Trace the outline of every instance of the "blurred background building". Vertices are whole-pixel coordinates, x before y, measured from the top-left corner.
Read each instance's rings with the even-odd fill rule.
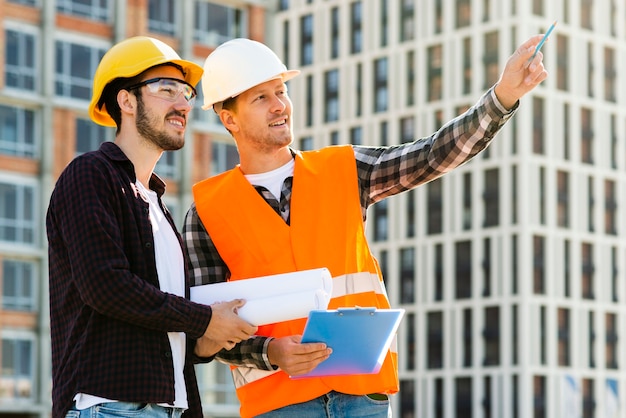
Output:
[[[200,63],[217,45],[234,37],[247,37],[268,43],[289,66],[303,71],[289,86],[294,106],[294,147],[305,150],[334,144],[393,145],[429,134],[473,104],[497,80],[507,58],[527,37],[545,31],[555,19],[559,24],[542,51],[551,77],[522,101],[519,111],[487,150],[467,164],[433,182],[373,206],[367,217],[372,248],[383,268],[392,305],[407,309],[399,333],[401,392],[392,398],[394,416],[403,418],[478,417],[619,417],[626,415],[626,352],[623,340],[626,327],[626,2],[619,0],[0,0],[0,362],[0,417],[47,417],[50,410],[50,368],[45,211],[56,178],[72,158],[114,138],[114,130],[93,125],[87,114],[92,75],[103,53],[121,38],[142,34],[158,37],[173,46],[182,57]],[[235,145],[213,114],[197,107],[189,124],[186,146],[181,151],[165,154],[155,170],[168,182],[166,201],[180,226],[192,200],[191,187],[194,182],[232,167],[238,162]],[[206,417],[238,417],[238,406],[228,369],[216,362],[198,367]]]

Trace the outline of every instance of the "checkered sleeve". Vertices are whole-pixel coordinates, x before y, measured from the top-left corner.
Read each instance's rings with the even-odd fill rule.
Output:
[[[249,367],[264,370],[273,370],[277,369],[270,364],[267,354],[267,347],[269,342],[274,338],[258,336],[253,337],[238,344],[231,350],[222,349],[215,357],[219,361],[231,365]]]
[[[505,109],[498,100],[493,87],[481,97],[477,103],[465,112],[446,124],[430,136],[407,143],[388,147],[374,147],[354,146],[361,193],[361,204],[364,217],[368,206],[387,197],[400,193],[435,179],[468,161],[488,146],[505,123],[513,116],[519,105],[518,102],[512,110]]]
[[[230,275],[229,270],[225,263],[222,259],[198,215],[195,205],[193,203],[186,215],[182,234],[190,264],[190,274],[191,286],[195,286],[207,284],[223,282],[227,280]]]
[[[190,280],[192,286],[223,282],[230,278],[230,271],[221,257],[198,215],[195,205],[193,203],[186,215],[182,234],[190,265]],[[228,364],[241,365],[267,370],[272,369],[267,356],[267,345],[272,338],[256,336],[237,344],[231,351],[223,350],[216,355],[217,359]]]

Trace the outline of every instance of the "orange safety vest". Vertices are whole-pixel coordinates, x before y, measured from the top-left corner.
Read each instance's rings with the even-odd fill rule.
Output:
[[[328,309],[354,306],[385,308],[390,307],[378,263],[371,253],[366,239],[362,217],[354,152],[350,146],[335,146],[316,151],[296,152],[289,225],[272,209],[247,180],[239,167],[196,184],[193,189],[198,214],[221,256],[229,268],[232,280],[237,280],[322,267],[328,268],[333,278],[333,293]],[[245,367],[233,367],[232,371],[243,418],[253,416],[285,406],[310,400],[333,390],[347,394],[362,395],[373,393],[392,394],[398,392],[397,352],[394,343],[378,374],[292,379],[280,370],[268,371]],[[306,318],[258,327],[257,335],[277,337],[301,335],[306,322]]]

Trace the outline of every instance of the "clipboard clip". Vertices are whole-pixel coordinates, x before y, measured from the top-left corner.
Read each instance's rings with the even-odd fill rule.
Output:
[[[337,308],[337,313],[341,316],[345,314],[367,314],[374,315],[376,311],[376,307],[364,307],[356,306],[354,307],[345,307]]]

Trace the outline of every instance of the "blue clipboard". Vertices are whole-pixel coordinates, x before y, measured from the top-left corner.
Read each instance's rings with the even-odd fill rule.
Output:
[[[380,369],[397,330],[404,313],[404,309],[346,308],[340,308],[336,310],[311,310],[302,337],[302,343],[311,342],[324,342],[333,350],[329,358],[321,363],[313,370],[307,374],[291,377],[298,378],[377,373]]]

